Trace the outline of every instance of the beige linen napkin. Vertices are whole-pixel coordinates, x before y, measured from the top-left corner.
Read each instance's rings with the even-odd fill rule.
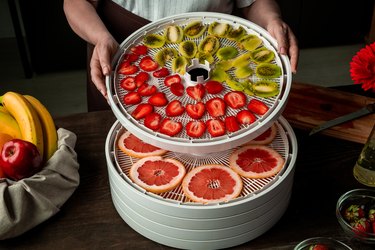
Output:
[[[0,240],[15,237],[25,232],[51,217],[59,211],[61,207],[72,194],[79,184],[79,178],[77,156],[74,150],[75,144],[77,139],[75,134],[63,128],[58,128],[58,149],[48,161],[42,170],[38,173],[29,178],[25,178],[17,182],[6,179],[0,180]]]

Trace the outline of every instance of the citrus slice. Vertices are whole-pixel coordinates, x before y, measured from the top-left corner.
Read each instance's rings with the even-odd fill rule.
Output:
[[[276,124],[271,124],[273,125],[260,135],[252,140],[246,143],[245,145],[254,145],[252,144],[261,145],[265,145],[269,144],[273,141],[276,136],[277,132],[277,129]]]
[[[240,176],[228,167],[221,165],[217,165],[213,164],[211,165],[203,165],[195,168],[187,173],[182,183],[182,188],[185,195],[192,201],[206,204],[209,203],[213,203],[226,202],[237,197],[241,193],[243,184]]]
[[[240,175],[244,177],[251,178],[265,178],[270,177],[278,173],[282,168],[284,164],[284,160],[280,154],[276,151],[268,146],[260,145],[249,145],[240,148],[232,152],[229,158],[229,163],[231,168]]]
[[[139,160],[131,166],[129,173],[131,180],[138,185],[148,191],[155,193],[161,193],[169,191],[173,189],[180,184],[186,172],[184,165],[178,161],[173,159],[168,158],[164,158],[160,156],[152,156],[148,157],[145,157]]]
[[[144,142],[128,131],[126,131],[119,137],[118,142],[118,146],[122,152],[123,151],[126,154],[133,157],[140,158],[151,156],[159,156],[164,154],[168,151],[149,144]]]

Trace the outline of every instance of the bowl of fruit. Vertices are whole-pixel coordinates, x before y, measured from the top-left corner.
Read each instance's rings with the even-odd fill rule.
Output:
[[[352,237],[361,241],[362,242],[375,244],[375,190],[365,189],[354,189],[343,194],[339,199],[336,206],[336,215],[339,223],[345,232]]]
[[[351,248],[342,242],[332,238],[326,237],[316,237],[312,238],[309,238],[302,241],[297,245],[295,246],[294,250],[328,250],[332,249],[341,250],[350,250]]]

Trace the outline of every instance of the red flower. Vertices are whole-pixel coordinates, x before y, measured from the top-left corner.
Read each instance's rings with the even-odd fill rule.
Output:
[[[355,55],[350,63],[350,73],[351,77],[355,84],[362,84],[362,89],[367,90],[365,91],[372,89],[373,92],[375,92],[375,43],[368,45],[362,49]]]

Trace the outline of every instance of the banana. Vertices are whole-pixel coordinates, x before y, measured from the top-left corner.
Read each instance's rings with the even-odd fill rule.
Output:
[[[9,113],[6,108],[1,105],[0,106],[0,112],[4,113],[8,113],[9,115]]]
[[[22,139],[30,142],[36,145],[42,158],[43,158],[44,149],[43,144],[43,132],[41,124],[38,115],[34,109],[24,96],[18,93],[9,91],[0,97],[0,101],[2,104],[14,118],[17,122],[19,126],[21,133]]]
[[[44,160],[47,161],[54,153],[57,149],[57,140],[58,140],[56,128],[54,121],[50,113],[44,105],[36,98],[32,96],[28,95],[24,95],[24,96],[30,103],[33,107],[37,113],[42,126],[43,131],[44,149]]]
[[[17,122],[9,113],[1,112],[0,113],[0,132],[7,134],[15,138],[21,139],[22,138],[21,133],[19,126]]]

